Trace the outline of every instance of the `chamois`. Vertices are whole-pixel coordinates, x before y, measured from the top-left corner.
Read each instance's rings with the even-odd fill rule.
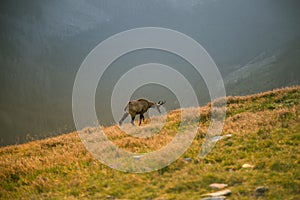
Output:
[[[139,126],[140,124],[141,126],[141,121],[145,119],[144,117],[144,113],[148,111],[149,108],[157,108],[158,112],[161,113],[160,109],[158,108],[162,105],[166,103],[166,101],[160,101],[157,103],[152,102],[146,99],[141,98],[143,99],[133,100],[129,101],[125,108],[124,109],[125,112],[123,116],[119,122],[120,127],[121,126],[123,121],[124,121],[129,114],[130,114],[131,118],[131,124],[134,125],[134,120],[136,115],[139,114],[140,116]]]

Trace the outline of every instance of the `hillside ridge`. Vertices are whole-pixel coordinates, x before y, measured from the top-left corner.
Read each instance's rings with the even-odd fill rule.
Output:
[[[19,198],[76,199],[80,198],[87,199],[101,198],[99,199],[199,199],[202,194],[213,191],[208,185],[215,182],[227,183],[233,194],[228,199],[251,199],[255,197],[255,188],[264,185],[270,189],[266,195],[266,199],[294,199],[299,197],[300,174],[299,169],[300,152],[299,148],[300,140],[300,85],[246,96],[227,97],[227,114],[222,134],[233,136],[218,141],[213,150],[203,159],[197,157],[199,149],[203,142],[210,120],[210,111],[211,103],[203,107],[193,108],[200,110],[201,118],[191,116],[191,123],[199,125],[197,136],[187,151],[176,161],[163,169],[143,174],[133,174],[120,172],[103,165],[88,152],[82,143],[76,132],[42,140],[34,141],[25,144],[15,145],[0,148],[0,198],[11,199]],[[164,124],[158,135],[150,138],[136,138],[125,133],[117,126],[105,127],[102,129],[112,141],[121,148],[134,152],[148,152],[162,148],[171,141],[180,123],[180,110],[175,110],[168,113]],[[150,131],[157,130],[161,126],[156,118],[148,120],[142,127],[129,127],[133,131]],[[252,165],[252,169],[245,169],[241,166],[246,163]],[[97,128],[87,128],[83,131],[92,132]]]

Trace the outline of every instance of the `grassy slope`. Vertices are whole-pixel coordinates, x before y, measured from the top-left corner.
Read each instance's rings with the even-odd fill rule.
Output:
[[[43,198],[58,199],[66,198],[71,199],[84,198],[121,199],[199,199],[201,194],[214,191],[207,186],[214,182],[221,182],[229,184],[232,194],[228,199],[255,199],[255,188],[259,186],[268,186],[270,190],[267,194],[266,199],[300,199],[300,152],[299,148],[300,138],[300,87],[293,87],[255,95],[243,97],[228,97],[227,118],[222,134],[232,134],[232,137],[218,141],[212,152],[204,159],[197,159],[200,144],[202,144],[209,121],[210,105],[200,108],[202,118],[191,121],[200,125],[199,132],[192,145],[182,157],[169,166],[154,172],[142,174],[130,174],[117,171],[101,164],[86,151],[76,132],[57,137],[25,144],[0,148],[0,199],[30,198],[37,199]],[[149,139],[137,139],[124,134],[116,127],[109,127],[105,129],[106,134],[120,146],[131,151],[140,151],[144,152],[160,148],[170,141],[178,125],[180,113],[179,111],[173,111],[168,114],[166,123],[160,135]],[[254,164],[254,169],[245,169],[241,167],[245,163]],[[191,157],[193,162],[185,162],[184,157]]]

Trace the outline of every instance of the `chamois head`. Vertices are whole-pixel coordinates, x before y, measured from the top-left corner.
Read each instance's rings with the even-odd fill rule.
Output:
[[[167,102],[165,101],[158,101],[158,103],[156,103],[156,104],[152,106],[153,107],[151,108],[156,107],[159,113],[161,113],[161,112],[159,107]]]

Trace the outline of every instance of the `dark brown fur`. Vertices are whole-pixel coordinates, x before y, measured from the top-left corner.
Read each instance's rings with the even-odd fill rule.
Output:
[[[139,114],[140,116],[139,126],[140,124],[141,126],[141,121],[145,119],[144,116],[144,112],[145,114],[148,110],[148,109],[152,107],[152,108],[156,107],[160,113],[159,106],[164,104],[166,102],[159,101],[157,104],[146,99],[141,98],[141,99],[129,101],[129,102],[124,109],[125,112],[122,118],[119,123],[121,125],[122,123],[129,114],[130,114],[131,118],[131,122],[134,126],[134,120],[136,115]]]

